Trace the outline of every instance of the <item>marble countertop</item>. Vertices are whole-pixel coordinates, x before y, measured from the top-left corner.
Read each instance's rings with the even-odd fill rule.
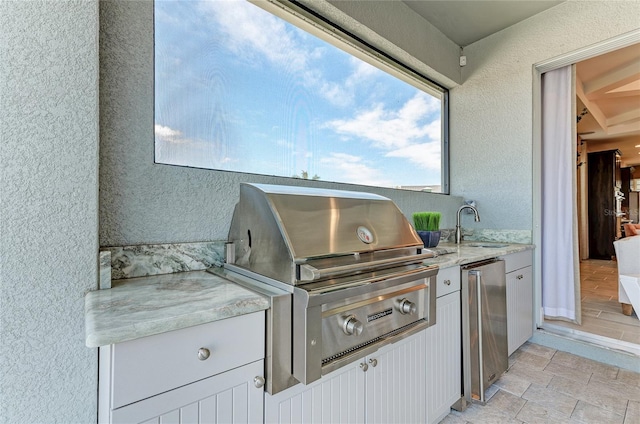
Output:
[[[460,244],[450,243],[441,243],[435,248],[430,248],[439,254],[436,258],[430,259],[423,261],[427,265],[437,265],[441,268],[444,268],[459,265],[463,265],[475,262],[498,257],[527,250],[532,250],[535,246],[526,244],[520,244],[493,242],[469,241],[464,241]],[[491,247],[474,247],[479,245],[487,246]]]
[[[271,306],[268,298],[206,271],[191,271],[118,280],[113,280],[111,289],[92,291],[85,296],[85,342],[88,347],[97,347],[117,343],[267,309]],[[533,245],[468,241],[457,245],[453,243],[441,243],[434,249],[440,256],[424,261],[428,265],[437,265],[442,268],[466,264],[531,249]],[[473,247],[480,244],[492,247]]]
[[[88,347],[97,347],[126,341],[223,319],[268,309],[270,306],[268,298],[222,278],[204,271],[193,271],[112,281],[112,289],[92,291],[85,296],[85,342]]]

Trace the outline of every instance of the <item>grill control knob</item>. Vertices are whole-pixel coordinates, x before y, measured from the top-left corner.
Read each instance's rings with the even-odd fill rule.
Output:
[[[362,333],[364,326],[354,315],[350,315],[344,320],[343,325],[343,330],[345,334],[350,335],[354,335],[358,336]]]
[[[398,307],[399,311],[403,314],[415,314],[417,311],[417,306],[412,302],[405,298],[405,299],[400,299]]]

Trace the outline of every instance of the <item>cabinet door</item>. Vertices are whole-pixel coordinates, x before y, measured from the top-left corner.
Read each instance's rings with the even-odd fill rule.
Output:
[[[347,424],[364,422],[365,374],[359,366],[366,360],[362,359],[332,372],[324,376],[319,380],[308,385],[299,384],[279,393],[272,395],[265,393],[265,423],[285,423],[334,424],[343,423]]]
[[[178,424],[187,423],[255,423],[263,422],[263,388],[255,388],[254,381],[255,376],[263,376],[263,361],[257,361],[243,366],[158,395],[112,411],[112,423],[154,423],[161,424],[174,423]]]
[[[427,391],[426,395],[427,411],[427,423],[437,423],[449,413],[452,405],[461,398],[461,317],[460,292],[457,291],[437,299],[437,318],[436,325],[427,329],[426,346],[426,352],[427,375],[426,379]]]
[[[533,334],[533,290],[532,267],[530,266],[506,274],[507,316],[508,355],[510,355],[529,339]]]
[[[426,369],[425,340],[427,331],[422,331],[396,343],[383,347],[377,352],[365,358],[369,366],[366,374],[366,424],[379,423],[426,423],[426,388],[425,383]]]

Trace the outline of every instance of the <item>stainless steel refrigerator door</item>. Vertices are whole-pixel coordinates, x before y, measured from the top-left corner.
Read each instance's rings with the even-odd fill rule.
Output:
[[[468,307],[468,322],[468,349],[466,379],[465,396],[470,400],[485,402],[484,391],[508,369],[508,356],[506,310],[506,282],[504,261],[495,261],[490,263],[476,266],[466,270],[467,276],[467,296],[463,299]]]

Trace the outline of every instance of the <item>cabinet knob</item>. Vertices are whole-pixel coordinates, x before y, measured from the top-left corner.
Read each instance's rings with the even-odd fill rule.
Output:
[[[376,367],[378,363],[377,359],[374,358],[370,358],[369,361],[369,365],[370,363],[372,367]]]
[[[264,377],[260,376],[256,376],[255,378],[254,376],[254,384],[256,388],[261,388],[265,385],[265,381]]]
[[[520,280],[524,278],[525,277],[521,274],[519,275],[518,276],[517,274],[516,279]]]
[[[444,284],[448,286],[451,285],[451,280],[449,279],[445,280],[444,279]]]
[[[197,355],[199,360],[203,361],[209,358],[210,356],[210,350],[206,348],[203,347],[198,350],[198,354]]]
[[[366,372],[368,369],[368,364],[363,362],[364,363],[360,363],[359,365],[363,372]]]

